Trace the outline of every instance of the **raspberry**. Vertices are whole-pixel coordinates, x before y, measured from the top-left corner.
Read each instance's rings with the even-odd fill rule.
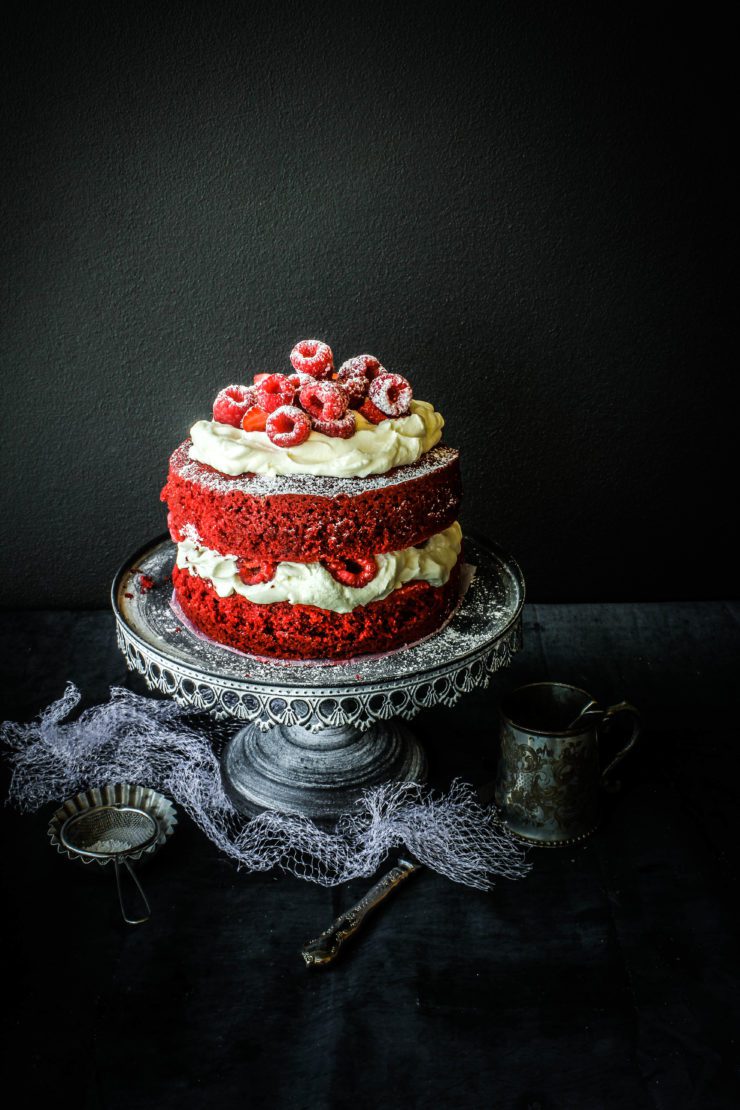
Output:
[[[366,397],[369,384],[368,380],[364,375],[356,374],[356,375],[344,378],[338,383],[344,388],[348,396],[349,406],[356,409],[361,406]]]
[[[349,378],[359,375],[365,377],[368,382],[386,371],[381,365],[378,359],[371,355],[365,354],[346,360],[338,370],[338,379],[342,382]]]
[[[256,403],[256,394],[254,388],[241,385],[230,385],[219,392],[214,400],[213,409],[213,419],[217,422],[239,427],[246,411]]]
[[[353,411],[349,411],[340,417],[330,420],[325,420],[314,418],[312,422],[314,430],[330,437],[337,438],[348,439],[354,434],[356,426],[355,417]]]
[[[339,419],[346,413],[348,406],[348,396],[344,388],[338,383],[326,381],[313,381],[303,386],[299,394],[300,404],[312,418],[324,421],[329,421]]]
[[[245,414],[242,420],[242,429],[247,432],[258,431],[264,431],[266,427],[267,413],[257,405],[253,405]]]
[[[306,373],[317,379],[329,378],[333,370],[333,353],[327,344],[319,340],[311,339],[299,341],[290,353],[290,362],[296,371]]]
[[[337,581],[345,585],[357,588],[365,586],[376,577],[378,568],[375,558],[371,556],[349,559],[328,557],[321,560],[322,565]]]
[[[274,562],[257,562],[253,563],[246,560],[240,559],[237,565],[240,579],[247,585],[253,585],[269,581],[274,577],[277,564]]]
[[[400,417],[408,414],[410,403],[413,395],[410,383],[401,375],[390,373],[382,373],[370,383],[368,393],[370,399],[379,410],[390,417]]]
[[[297,392],[305,385],[315,380],[311,375],[303,372],[296,372],[288,376],[288,379],[294,387]]]
[[[295,387],[286,376],[279,374],[273,374],[265,377],[256,388],[257,402],[264,411],[268,413],[272,412],[283,406],[291,405],[295,396]]]
[[[371,423],[377,425],[388,418],[385,413],[381,412],[369,397],[364,400],[358,411],[363,417]]]
[[[296,406],[286,405],[275,410],[268,418],[266,428],[268,438],[278,447],[291,447],[299,445],[307,439],[311,431],[311,421],[308,415]]]
[[[263,381],[272,375],[269,373],[255,373],[253,380],[255,386],[259,385]]]

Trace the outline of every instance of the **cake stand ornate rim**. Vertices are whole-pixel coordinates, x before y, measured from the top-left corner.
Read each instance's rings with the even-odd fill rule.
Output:
[[[360,656],[348,661],[307,664],[258,660],[197,637],[186,629],[163,597],[175,547],[167,535],[147,543],[121,565],[114,579],[111,594],[118,644],[130,669],[139,673],[149,688],[171,697],[180,705],[219,719],[254,724],[263,731],[279,725],[296,726],[314,733],[347,725],[362,730],[393,717],[409,719],[435,704],[454,705],[464,693],[488,685],[491,675],[507,665],[521,645],[521,626],[525,592],[524,578],[518,563],[495,543],[465,534],[465,556],[475,564],[476,574],[460,604],[445,627],[425,640],[375,659]],[[137,576],[149,575],[160,589],[143,589]],[[358,667],[366,671],[365,677],[356,673]]]

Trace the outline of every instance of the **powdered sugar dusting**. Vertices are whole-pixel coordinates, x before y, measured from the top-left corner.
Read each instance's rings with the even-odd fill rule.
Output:
[[[191,523],[187,523],[182,527],[181,532],[184,539],[196,545],[200,545],[202,542],[198,531],[195,525]]]
[[[206,490],[219,494],[242,493],[254,496],[271,496],[289,494],[325,497],[354,496],[369,490],[380,489],[425,477],[452,464],[459,456],[458,449],[442,446],[434,447],[415,463],[396,468],[384,474],[360,478],[342,478],[311,475],[288,475],[278,476],[247,474],[231,477],[188,457],[191,440],[187,440],[175,450],[170,460],[171,470],[185,481],[196,483]]]

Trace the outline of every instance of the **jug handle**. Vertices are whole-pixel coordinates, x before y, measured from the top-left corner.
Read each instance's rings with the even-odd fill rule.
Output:
[[[630,732],[625,742],[615,756],[602,772],[602,784],[607,790],[614,791],[619,790],[621,784],[618,780],[610,781],[611,772],[632,749],[635,745],[642,731],[641,716],[638,710],[628,702],[622,702],[606,709],[599,725],[599,737],[601,741],[602,731],[606,736],[611,732],[614,721],[620,714],[626,713],[630,715],[632,719]]]

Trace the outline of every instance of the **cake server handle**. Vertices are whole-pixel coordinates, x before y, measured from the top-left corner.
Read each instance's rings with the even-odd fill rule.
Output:
[[[313,940],[306,942],[300,950],[307,967],[324,966],[332,962],[338,954],[343,943],[357,932],[366,916],[406,880],[412,874],[421,869],[422,865],[406,859],[399,859],[398,863],[389,871],[351,908],[340,915],[330,927]]]

